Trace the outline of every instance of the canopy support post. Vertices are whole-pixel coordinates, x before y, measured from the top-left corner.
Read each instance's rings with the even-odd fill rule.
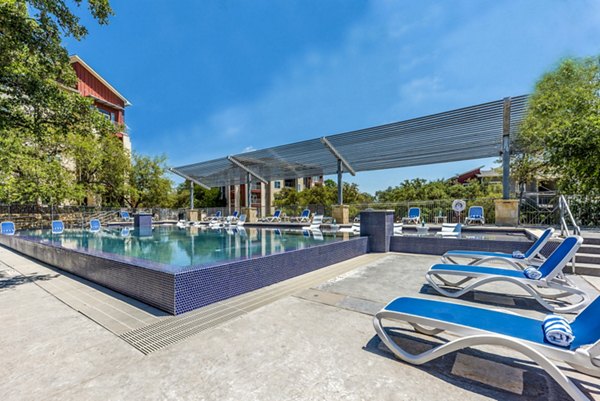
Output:
[[[251,207],[250,201],[251,199],[251,175],[248,171],[246,174],[246,207],[249,208]]]
[[[510,128],[511,98],[509,97],[504,98],[503,113],[503,123],[502,146],[502,168],[503,172],[502,177],[503,199],[508,200],[510,197]]]
[[[194,208],[194,184],[191,180],[190,182],[190,209],[193,210]]]
[[[343,171],[342,160],[338,158],[337,163],[337,168],[338,188],[338,205],[343,205]]]

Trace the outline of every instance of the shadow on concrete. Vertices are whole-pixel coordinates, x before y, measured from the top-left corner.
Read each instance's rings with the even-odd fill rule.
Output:
[[[546,314],[551,313],[533,298],[525,295],[505,294],[494,292],[477,290],[471,291],[456,298],[449,298],[437,292],[433,287],[428,284],[423,284],[418,293],[436,296],[445,301],[456,299],[470,302],[475,304],[488,305],[501,308],[516,309],[521,309],[529,311],[536,311]],[[564,306],[568,303],[558,302],[552,302],[559,306]],[[453,287],[440,286],[443,288],[450,291],[454,289]],[[505,299],[507,302],[497,302],[493,299]],[[509,303],[514,302],[514,304]]]
[[[498,400],[571,400],[568,395],[553,379],[532,361],[502,356],[472,348],[465,349],[445,355],[422,365],[412,365],[396,358],[376,334],[363,348],[366,351],[393,360],[410,368],[418,369],[453,385],[478,394]],[[467,377],[454,374],[453,369],[459,354],[490,361],[523,371],[523,394],[518,394]],[[386,329],[400,347],[411,353],[420,353],[442,344],[447,341],[435,335],[428,338],[440,340],[436,342],[421,338],[413,331],[396,327]],[[581,380],[572,379],[583,392],[589,394],[600,394],[600,384]],[[566,373],[574,369],[563,369]]]
[[[21,285],[38,281],[46,281],[55,278],[59,276],[59,274],[35,274],[27,276],[22,275],[14,276],[10,276],[4,271],[0,271],[0,292],[6,290],[14,288]]]

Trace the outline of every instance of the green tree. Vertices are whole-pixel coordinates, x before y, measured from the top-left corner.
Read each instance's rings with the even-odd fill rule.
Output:
[[[5,0],[0,3],[0,147],[2,151],[0,167],[0,176],[3,184],[0,190],[0,201],[26,203],[56,203],[80,197],[80,190],[75,179],[75,170],[67,168],[71,163],[69,140],[71,132],[75,132],[84,124],[93,132],[101,134],[106,130],[105,126],[94,124],[96,112],[90,108],[91,101],[80,96],[72,90],[77,80],[70,65],[68,55],[61,43],[61,36],[71,36],[77,39],[83,38],[87,31],[79,22],[79,18],[72,13],[63,0]],[[88,5],[92,15],[99,23],[104,24],[112,12],[107,0],[89,0]],[[74,0],[76,6],[82,5],[82,0]]]
[[[157,206],[168,207],[172,206],[172,183],[170,179],[166,177],[167,168],[165,164],[166,158],[165,156],[152,157],[139,155],[134,153],[133,157],[133,161],[128,179],[129,184],[127,196],[125,198],[126,202],[133,208],[142,207],[153,207]]]
[[[222,207],[226,205],[226,199],[221,194],[220,188],[216,188],[206,189],[194,183],[194,208],[217,207]],[[189,208],[190,204],[190,188],[189,181],[186,181],[179,184],[176,189],[175,194],[174,207],[181,208]]]
[[[585,193],[600,194],[600,66],[598,58],[565,59],[556,69],[546,74],[539,80],[529,101],[528,112],[520,128],[517,143],[516,155],[513,159],[513,170],[518,181],[522,183],[535,176],[543,175],[557,177],[560,190],[569,193]]]

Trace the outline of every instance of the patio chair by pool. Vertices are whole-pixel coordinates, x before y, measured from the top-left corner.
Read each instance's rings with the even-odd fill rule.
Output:
[[[311,213],[309,209],[304,209],[299,217],[292,217],[290,220],[301,223],[306,223],[310,221],[310,215]]]
[[[120,211],[119,214],[122,220],[127,221],[131,221],[132,219],[128,211]]]
[[[99,232],[101,228],[101,222],[97,219],[93,219],[89,221],[90,227],[90,232]]]
[[[239,213],[236,209],[231,216],[226,217],[226,223],[228,224],[232,224],[236,223],[239,217]]]
[[[266,217],[261,221],[268,222],[281,222],[281,210],[277,209],[274,213],[273,216],[267,217]]]
[[[241,227],[245,224],[247,218],[246,214],[242,214],[238,217],[240,218],[237,220],[236,226]]]
[[[403,223],[393,223],[393,234],[396,235],[402,235],[403,227]]]
[[[64,231],[64,223],[60,220],[53,220],[51,224],[51,228],[52,234],[62,234]]]
[[[518,269],[523,269],[530,265],[539,266],[547,259],[540,253],[554,233],[554,228],[548,228],[542,234],[525,253],[516,252],[512,254],[493,252],[458,250],[448,251],[442,257],[443,263],[450,263],[459,264],[457,259],[461,258],[470,259],[469,265],[478,265],[487,263],[493,261],[500,261],[508,264]]]
[[[435,234],[436,236],[447,237],[456,237],[460,235],[462,230],[462,227],[460,223],[455,224],[445,223],[442,226],[441,231],[440,231]]]
[[[356,217],[353,222],[352,226],[350,227],[344,227],[339,229],[338,232],[346,233],[359,234],[360,234],[360,217]]]
[[[471,206],[469,209],[468,215],[465,219],[465,224],[471,224],[477,222],[481,223],[482,225],[485,224],[484,215],[484,210],[482,206]]]
[[[426,279],[436,291],[443,295],[455,298],[486,284],[494,282],[503,282],[513,284],[528,292],[538,302],[550,311],[565,312],[571,312],[583,308],[589,300],[587,293],[581,290],[570,280],[561,274],[564,267],[573,258],[583,242],[582,238],[578,236],[568,236],[535,272],[541,276],[537,279],[531,278],[527,269],[524,271],[494,267],[467,265],[439,264],[432,266],[426,274]],[[548,300],[556,301],[560,300],[564,302],[565,306],[557,306],[550,304]],[[580,299],[576,301],[560,299],[576,294]],[[451,281],[443,276],[459,277],[457,281]],[[443,289],[441,285],[455,288],[452,290]],[[551,293],[541,292],[541,288],[552,291]]]
[[[420,365],[445,355],[465,348],[482,345],[493,345],[506,347],[518,352],[534,361],[547,373],[575,400],[588,400],[587,396],[550,360],[563,361],[578,371],[588,375],[600,376],[600,318],[600,297],[596,299],[581,312],[570,324],[575,339],[568,347],[562,347],[548,343],[542,325],[543,321],[521,315],[476,307],[426,299],[401,297],[392,301],[375,315],[373,322],[375,330],[380,338],[396,357],[411,364]],[[383,319],[406,322],[412,326],[417,332],[431,336],[447,331],[460,336],[419,354],[411,354],[401,347],[391,337],[391,330],[384,328]]]
[[[16,231],[14,222],[10,221],[5,221],[0,223],[0,231],[2,235],[14,235]]]
[[[305,226],[301,228],[304,230],[319,230],[321,225],[323,222],[324,215],[314,215],[312,220],[310,226]]]
[[[408,215],[408,216],[402,218],[402,223],[413,224],[419,224],[421,220],[421,212],[420,208],[416,207],[409,208]]]

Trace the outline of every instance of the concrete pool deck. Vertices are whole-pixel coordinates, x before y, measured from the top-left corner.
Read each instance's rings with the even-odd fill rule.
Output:
[[[2,322],[0,399],[5,400],[135,400],[139,399],[232,400],[508,400],[539,399],[560,400],[568,398],[549,376],[518,354],[497,347],[481,347],[452,354],[418,367],[395,360],[374,334],[371,315],[392,298],[405,295],[439,299],[424,284],[423,274],[439,257],[409,254],[369,254],[294,279],[258,291],[224,305],[215,305],[213,310],[223,312],[208,328],[145,354],[123,338],[125,334],[153,327],[191,327],[196,320],[207,318],[203,309],[178,316],[171,316],[127,298],[0,248],[0,306]],[[530,300],[478,292],[457,302],[477,301],[538,317],[547,313]],[[565,370],[594,399],[600,399],[600,379]],[[409,332],[397,340],[408,347],[427,348],[433,339]],[[600,285],[596,277],[574,276],[579,285],[596,294]],[[515,288],[497,285],[489,289],[511,294]]]

